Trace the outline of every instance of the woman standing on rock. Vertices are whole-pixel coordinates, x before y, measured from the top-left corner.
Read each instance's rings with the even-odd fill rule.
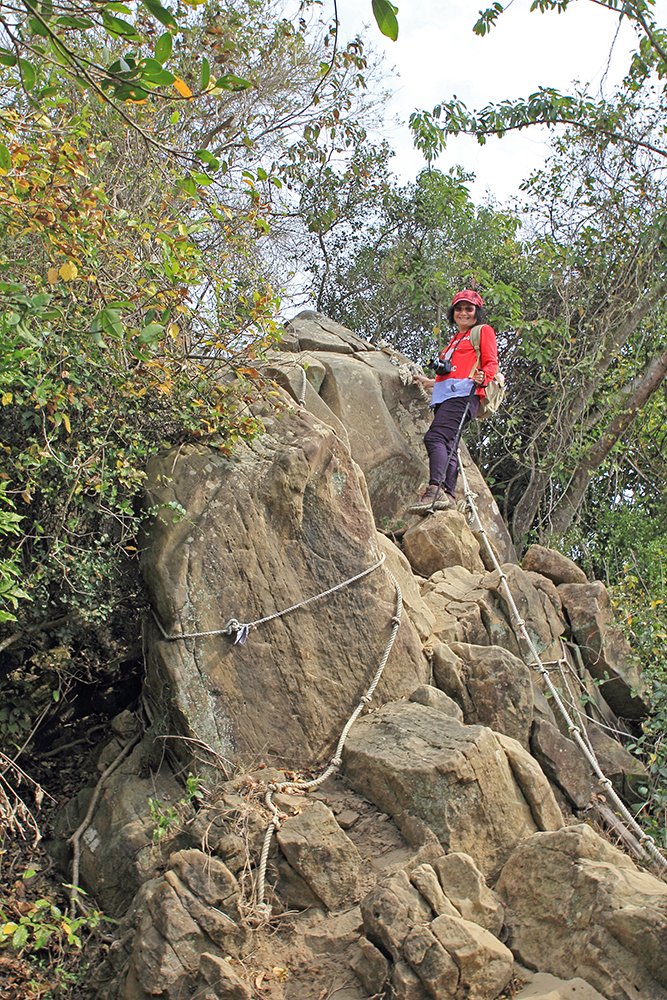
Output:
[[[455,505],[455,489],[458,472],[457,439],[467,422],[478,414],[481,397],[485,397],[485,389],[498,370],[497,345],[495,331],[485,321],[482,297],[474,290],[466,289],[455,294],[448,315],[450,324],[457,329],[439,356],[435,379],[416,373],[412,379],[425,389],[432,389],[431,406],[433,410],[433,420],[424,438],[429,460],[429,484],[419,497],[419,505],[430,506],[435,502],[436,508],[443,509]],[[479,358],[471,340],[471,329],[481,324],[479,335]]]

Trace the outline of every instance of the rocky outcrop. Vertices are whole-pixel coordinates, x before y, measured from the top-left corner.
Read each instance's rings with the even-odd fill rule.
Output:
[[[664,959],[667,942],[667,885],[635,867],[628,857],[609,845],[588,826],[582,825],[535,835],[519,845],[503,869],[496,888],[505,905],[505,918],[509,931],[508,943],[520,961],[529,966],[567,979],[579,975],[610,1000],[664,1000],[667,996],[667,968]]]
[[[80,843],[81,879],[103,908],[120,919],[118,937],[98,977],[98,995],[116,999],[301,1000],[332,995],[358,1000],[384,995],[404,1000],[493,1000],[500,996],[621,1000],[665,998],[664,966],[665,888],[586,827],[572,826],[573,813],[603,800],[604,787],[592,789],[590,772],[533,663],[535,649],[549,665],[549,676],[574,712],[581,695],[592,719],[619,729],[615,711],[634,719],[642,712],[637,665],[615,628],[606,591],[559,553],[533,545],[519,567],[496,504],[464,447],[463,460],[487,534],[503,568],[498,571],[460,509],[420,518],[405,512],[427,470],[422,440],[429,418],[423,396],[410,380],[407,358],[371,345],[317,313],[303,314],[286,327],[282,344],[261,365],[274,384],[271,407],[259,397],[251,408],[266,430],[232,454],[193,444],[155,458],[148,471],[147,500],[157,514],[143,554],[146,584],[159,624],[146,630],[147,667],[141,707],[151,724],[143,734],[117,726],[117,738],[99,755],[98,774],[117,757],[122,739],[142,739],[106,781]],[[590,737],[621,795],[631,795],[641,771],[632,757],[592,722]],[[59,819],[60,837],[69,837],[85,817],[93,790],[83,790]],[[506,580],[532,643],[526,649],[503,593]],[[344,731],[347,738],[332,775],[319,780]],[[395,627],[397,638],[380,676],[374,676]],[[196,795],[182,789],[188,770],[198,776]],[[265,864],[265,894],[258,900],[259,868]]]

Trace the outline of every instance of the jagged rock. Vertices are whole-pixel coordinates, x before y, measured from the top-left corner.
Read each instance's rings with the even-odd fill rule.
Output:
[[[403,550],[415,573],[428,578],[436,572],[450,566],[463,566],[472,571],[482,571],[484,567],[479,554],[479,544],[468,527],[465,517],[456,510],[448,510],[424,517],[408,528],[403,537]]]
[[[394,965],[392,973],[391,985],[393,993],[397,1000],[428,1000],[428,996],[419,978],[406,962],[400,961]]]
[[[529,806],[535,824],[539,830],[554,830],[560,828],[563,823],[562,814],[547,780],[537,761],[515,740],[501,733],[496,733],[496,738],[506,753],[513,775]]]
[[[494,871],[502,864],[517,843],[537,828],[534,804],[529,805],[514,778],[505,754],[501,752],[499,738],[491,730],[477,726],[462,726],[457,720],[422,705],[407,702],[386,705],[376,713],[360,719],[350,732],[344,752],[344,769],[347,779],[355,789],[389,815],[396,816],[404,812],[420,817],[428,824],[445,848],[469,853],[485,874]],[[553,797],[546,780],[542,775],[547,795]]]
[[[560,732],[554,725],[547,721],[536,719],[533,723],[530,744],[533,755],[539,763],[547,777],[557,785],[576,809],[584,809],[590,802],[592,791],[592,779],[591,768],[579,746]]]
[[[288,910],[305,910],[320,907],[322,902],[303,877],[288,863],[284,857],[278,857],[277,863],[278,878],[276,888],[276,892],[282,906]]]
[[[636,868],[629,858],[607,843],[588,826],[578,825],[550,833],[538,833],[519,845],[503,869],[496,888],[505,904],[510,946],[522,964],[568,979],[580,974],[609,1000],[667,999],[667,967],[664,960],[667,946],[667,884]]]
[[[533,690],[529,668],[513,654],[499,646],[479,646],[466,643],[453,643],[450,650],[462,662],[461,683],[465,693],[463,707],[465,721],[470,724],[478,723],[514,738],[527,747],[533,715]]]
[[[525,623],[526,629],[539,654],[546,658],[552,658],[560,655],[560,638],[565,630],[565,623],[543,590],[536,588],[529,574],[520,567],[512,564],[507,564],[501,567],[507,578],[508,585],[520,617]],[[505,602],[503,591],[498,573],[495,571],[486,575],[482,583],[495,597],[497,608],[506,624],[500,643],[489,631],[490,642],[502,645],[521,656],[523,652],[510,625],[510,614]]]
[[[418,891],[411,885],[407,873],[401,870],[380,880],[361,902],[361,909],[365,933],[371,942],[380,948],[396,962],[400,960],[402,945],[408,933],[417,925],[430,923],[432,915],[430,906]]]
[[[486,595],[484,588],[480,586],[483,574],[471,572],[462,566],[454,566],[432,575],[422,588],[422,595],[427,606],[434,615],[433,635],[444,642],[465,641],[477,644],[484,644],[490,642],[480,609],[480,603]]]
[[[599,727],[594,725],[589,725],[586,730],[588,737],[601,768],[606,777],[610,779],[617,793],[627,802],[635,802],[639,799],[638,786],[648,780],[648,772],[642,762],[628,751],[618,740],[611,737]]]
[[[434,867],[429,864],[421,864],[412,869],[409,874],[410,882],[420,893],[430,906],[434,916],[445,914],[459,917],[459,913],[444,893]]]
[[[369,996],[376,995],[382,993],[391,972],[391,966],[389,962],[379,949],[374,946],[367,938],[363,937],[358,940],[357,948],[350,962],[350,966],[360,980]]]
[[[436,1000],[449,996],[456,1000],[488,1000],[498,995],[511,979],[514,961],[511,952],[488,931],[476,924],[459,917],[441,915],[431,922],[430,929],[436,941],[442,948],[442,952],[436,952],[436,964],[443,968],[443,986],[445,992],[441,993],[436,979],[432,986],[422,975],[421,970],[410,959],[410,940],[406,941],[405,950],[406,957],[424,983],[431,996]],[[452,981],[449,975],[450,964],[454,967],[455,975]],[[443,961],[445,955],[448,961]]]
[[[306,309],[298,313],[286,326],[286,333],[295,338],[301,351],[334,351],[340,353],[351,353],[361,351],[375,351],[374,346],[355,334],[347,328],[319,312]]]
[[[410,700],[427,706],[433,708],[457,719],[458,721],[463,722],[463,713],[457,702],[442,690],[436,687],[428,685],[421,685],[414,690],[410,696]]]
[[[529,982],[513,996],[513,1000],[606,1000],[599,992],[579,977],[565,981],[547,973],[530,974]]]
[[[405,960],[417,975],[425,989],[428,996],[435,998],[450,998],[454,996],[460,979],[459,969],[457,964],[435,935],[430,926],[419,926],[412,929],[406,937],[403,946]]]
[[[475,495],[475,504],[478,510],[481,522],[501,565],[504,563],[517,562],[517,556],[510,535],[494,498],[479,470],[472,460],[466,446],[463,441],[460,448],[462,463],[471,489]],[[485,549],[480,539],[480,550],[483,561],[485,557]]]
[[[249,987],[237,974],[227,959],[204,953],[200,956],[199,971],[199,976],[193,995],[202,1000],[251,1000],[251,992]]]
[[[638,719],[646,714],[646,705],[636,693],[641,691],[641,678],[637,660],[619,627],[615,624],[609,596],[603,583],[597,581],[584,584],[563,584],[558,588],[570,623],[573,636],[581,651],[581,655],[588,670],[600,683],[600,691],[615,713],[623,718]]]
[[[333,914],[329,913],[318,907],[300,915],[298,923],[299,932],[303,937],[304,941],[314,954],[341,954],[357,942],[363,933],[363,921],[359,905]]]
[[[421,639],[425,641],[432,635],[434,623],[434,616],[422,596],[416,579],[405,556],[396,545],[379,532],[377,538],[379,552],[386,554],[386,569],[396,577],[401,589],[403,604],[403,609],[415,627]]]
[[[321,802],[315,800],[299,814],[284,821],[276,836],[281,849],[290,864],[305,881],[318,898],[330,909],[336,909],[357,899],[361,860],[357,850],[337,823],[331,810]]]
[[[250,622],[290,607],[352,577],[377,560],[376,531],[351,456],[331,429],[301,410],[267,418],[267,432],[250,446],[239,446],[233,461],[213,450],[194,445],[155,460],[150,466],[149,497],[157,507],[179,502],[188,514],[176,523],[167,516],[156,520],[143,570],[158,613],[168,631],[200,631],[222,627],[231,616]],[[273,619],[251,633],[246,645],[234,645],[226,635],[169,643],[154,635],[150,644],[144,697],[171,733],[202,739],[224,755],[242,751],[273,753],[295,765],[312,760],[337,737],[365,683],[370,682],[375,669],[371,655],[381,656],[395,602],[395,589],[383,568],[359,581],[284,618]],[[408,693],[429,675],[418,636],[406,615],[398,634],[391,662],[375,694],[378,701]],[[172,741],[171,752],[187,752],[180,742]]]
[[[588,582],[585,572],[570,559],[557,551],[533,543],[527,550],[521,562],[522,569],[535,572],[547,578],[557,585],[573,583],[578,584],[584,584]]]
[[[496,936],[500,934],[504,921],[504,908],[497,894],[488,887],[484,878],[471,857],[465,853],[453,852],[436,860],[433,866],[443,890],[461,917],[468,921],[478,924]]]

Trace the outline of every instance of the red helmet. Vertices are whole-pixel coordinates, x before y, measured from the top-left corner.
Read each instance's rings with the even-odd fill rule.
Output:
[[[455,294],[452,301],[452,308],[458,303],[464,301],[469,303],[478,308],[482,308],[484,304],[482,297],[476,290],[466,289]]]

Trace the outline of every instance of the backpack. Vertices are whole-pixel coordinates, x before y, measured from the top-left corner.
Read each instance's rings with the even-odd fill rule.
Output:
[[[506,392],[506,381],[504,373],[498,370],[493,378],[485,387],[485,397],[479,397],[480,403],[477,419],[482,419],[494,415],[504,400]],[[477,355],[477,361],[471,373],[471,377],[479,366],[480,358],[480,349],[481,325],[475,325],[470,332],[470,341]]]

